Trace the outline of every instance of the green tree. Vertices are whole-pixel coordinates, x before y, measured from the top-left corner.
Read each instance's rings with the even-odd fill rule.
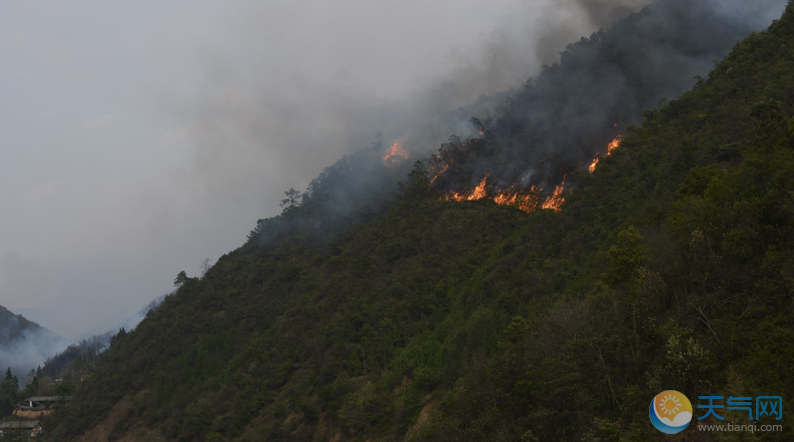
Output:
[[[185,284],[189,279],[189,278],[184,270],[181,270],[177,275],[174,281],[174,285],[178,288]]]
[[[280,205],[284,213],[289,212],[300,204],[300,200],[302,196],[301,192],[291,187],[290,189],[284,192],[285,198],[281,200]]]
[[[617,233],[617,242],[607,250],[608,268],[606,279],[610,284],[616,284],[627,281],[633,280],[636,276],[645,253],[642,236],[633,225]]]
[[[17,378],[12,373],[9,366],[4,379],[0,385],[0,416],[4,416],[11,413],[18,399],[19,387]]]

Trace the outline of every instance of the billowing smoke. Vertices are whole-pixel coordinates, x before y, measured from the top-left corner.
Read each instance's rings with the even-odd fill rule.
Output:
[[[590,21],[596,24],[600,27],[605,27],[605,25],[610,25],[614,22],[625,17],[631,13],[648,4],[650,2],[635,0],[577,0],[573,3],[580,9],[585,12]]]
[[[659,0],[608,29],[569,46],[558,63],[545,69],[515,96],[502,115],[483,128],[484,134],[475,141],[455,140],[444,147],[443,157],[435,160],[455,162],[433,183],[441,191],[463,191],[486,176],[495,190],[536,187],[552,189],[572,170],[581,170],[598,154],[603,152],[611,139],[624,132],[629,125],[639,123],[645,110],[657,107],[660,100],[675,98],[691,87],[699,76],[705,76],[736,42],[771,22],[773,14],[781,12],[786,1],[741,2],[670,0]],[[602,10],[595,2],[589,2],[595,15]]]
[[[260,221],[252,236],[275,238],[293,229],[332,232],[331,224],[363,219],[387,206],[413,161],[428,158],[450,135],[458,136],[457,164],[435,183],[442,192],[465,190],[487,175],[495,188],[538,186],[551,189],[568,172],[586,166],[614,136],[641,120],[643,110],[656,107],[662,98],[675,98],[694,84],[696,75],[705,76],[736,41],[767,25],[782,11],[785,0],[766,0],[761,2],[660,0],[648,6],[649,0],[552,0],[522,4],[521,14],[512,9],[499,28],[474,46],[450,55],[447,70],[428,62],[428,74],[413,84],[394,76],[395,89],[386,94],[360,79],[356,67],[365,70],[377,68],[351,64],[353,70],[329,72],[324,79],[289,72],[247,51],[258,46],[245,41],[238,53],[208,50],[208,76],[197,101],[183,100],[190,123],[184,128],[196,156],[183,170],[220,197],[242,200],[285,200],[284,215]],[[412,156],[397,167],[385,168],[380,157],[398,139]],[[238,24],[247,39],[268,42],[244,20]],[[351,58],[351,53],[302,53],[304,58]],[[390,64],[390,59],[373,51],[373,66]],[[358,36],[362,53],[372,49],[365,36]],[[595,31],[591,37],[569,46],[560,56],[565,44]],[[402,66],[395,65],[380,74],[388,78]],[[283,191],[291,186],[302,190],[285,198]],[[479,139],[478,149],[468,149],[471,137]],[[373,26],[372,40],[378,41],[378,26]],[[261,17],[256,9],[249,16]],[[257,23],[256,30],[268,25]]]
[[[198,81],[190,78],[164,95],[165,108],[184,124],[164,139],[169,146],[192,154],[172,175],[175,183],[203,190],[216,200],[236,201],[248,211],[265,215],[274,213],[285,190],[292,187],[303,191],[326,167],[344,156],[350,170],[362,170],[364,165],[349,163],[364,156],[355,152],[378,146],[388,148],[394,140],[405,138],[404,147],[413,154],[408,164],[436,150],[451,135],[468,136],[476,134],[468,122],[472,116],[496,115],[513,88],[519,88],[545,64],[555,62],[567,43],[605,26],[651,0],[616,0],[601,3],[605,11],[598,13],[581,0],[499,1],[495,2],[457,1],[424,2],[416,0],[377,5],[360,0],[341,0],[320,15],[312,8],[288,2],[263,6],[252,3],[213,12],[211,18],[200,18],[186,26],[202,30],[190,42],[191,48],[199,47]],[[365,172],[380,177],[381,170]],[[363,181],[354,179],[349,184],[358,185]]]

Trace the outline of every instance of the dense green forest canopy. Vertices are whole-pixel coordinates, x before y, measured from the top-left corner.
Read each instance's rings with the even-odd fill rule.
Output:
[[[620,146],[590,174],[585,170],[570,172],[576,183],[560,212],[542,210],[529,214],[488,201],[452,202],[444,200],[419,169],[406,178],[400,195],[385,211],[371,214],[345,233],[321,240],[303,230],[282,231],[278,241],[258,242],[255,234],[245,246],[224,256],[202,278],[181,278],[178,290],[132,332],[117,339],[88,380],[79,386],[75,400],[47,423],[50,440],[118,440],[432,440],[436,441],[663,440],[648,420],[647,405],[662,390],[675,389],[694,399],[700,395],[781,396],[787,404],[794,396],[794,277],[794,5],[790,3],[783,17],[767,30],[745,39],[693,89],[659,109],[646,112],[642,125],[629,128]],[[690,428],[676,437],[683,440],[790,440],[794,435],[793,415],[784,411],[781,433],[709,433]],[[735,423],[747,419],[745,411],[723,410]]]

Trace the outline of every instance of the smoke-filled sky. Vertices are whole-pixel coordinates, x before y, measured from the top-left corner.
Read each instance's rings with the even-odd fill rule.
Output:
[[[181,270],[196,276],[205,257],[212,261],[242,244],[258,218],[276,215],[285,188],[303,189],[322,169],[344,155],[371,144],[379,133],[385,142],[404,135],[436,114],[523,83],[572,42],[649,3],[643,0],[463,0],[207,1],[191,0],[116,2],[81,0],[62,2],[7,0],[0,3],[0,304],[71,339],[111,328],[154,298],[171,290],[174,277]],[[420,154],[434,149],[449,133],[439,133],[417,148]]]

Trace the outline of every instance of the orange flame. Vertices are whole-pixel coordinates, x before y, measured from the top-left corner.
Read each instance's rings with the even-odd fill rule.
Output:
[[[485,188],[488,175],[486,175],[477,186],[473,189],[471,193],[467,194],[458,193],[456,192],[449,195],[448,198],[449,199],[457,201],[475,201],[486,197],[487,195]]]
[[[592,174],[595,170],[598,163],[600,159],[600,157],[596,157],[592,160],[594,161],[588,166],[588,171]]]
[[[395,141],[391,146],[385,153],[383,157],[383,162],[384,166],[391,168],[395,168],[399,163],[407,159],[408,159],[409,155],[407,151],[403,149],[402,144],[405,138],[405,137]]]
[[[513,206],[525,212],[530,213],[535,211],[539,208],[559,211],[564,200],[563,193],[565,182],[565,177],[560,185],[556,186],[554,192],[541,205],[538,196],[542,190],[533,186],[527,191],[509,191],[500,192],[493,196],[489,196],[486,187],[488,177],[487,174],[473,190],[468,193],[454,192],[445,196],[446,200],[461,201],[474,201],[487,198],[500,205],[508,205]]]
[[[564,189],[565,183],[567,176],[564,176],[562,182],[557,186],[555,188],[552,194],[541,206],[542,209],[547,209],[556,211],[560,211],[564,200],[562,193]]]
[[[445,164],[444,167],[433,176],[429,183],[432,186],[435,181],[450,168],[449,164]]]
[[[610,155],[614,149],[616,149],[620,144],[622,140],[622,136],[621,135],[617,135],[608,145],[608,150],[607,155]]]
[[[616,149],[620,144],[622,139],[622,135],[618,135],[607,145],[607,151],[606,156],[609,156],[615,148]],[[588,168],[589,172],[592,173],[594,172],[599,161],[601,157],[598,156],[593,159],[593,161]]]
[[[537,189],[533,186],[528,193],[522,193],[517,191],[513,192],[505,192],[497,194],[493,199],[496,204],[503,205],[511,205],[525,212],[530,213],[536,210],[538,202],[538,199],[536,195]]]

